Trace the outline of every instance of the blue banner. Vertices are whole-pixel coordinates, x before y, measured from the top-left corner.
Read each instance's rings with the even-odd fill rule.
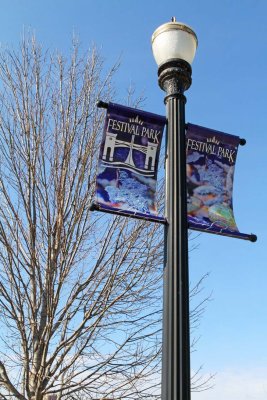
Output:
[[[109,103],[107,110],[103,137],[100,150],[96,186],[96,195],[94,208],[104,211],[153,220],[161,222],[165,222],[165,218],[158,216],[156,201],[157,173],[160,148],[166,119],[161,116],[136,109],[123,106],[113,103]]]
[[[255,241],[257,236],[239,232],[238,228],[235,221],[233,210],[233,187],[234,173],[236,160],[240,138],[238,137],[214,130],[191,124],[188,124],[186,133],[187,161],[188,217],[189,228],[201,231],[235,237],[248,240]]]
[[[156,203],[157,174],[161,142],[166,121],[165,117],[113,103],[104,103],[107,110],[99,157],[95,200],[91,209],[160,222],[167,223],[166,218],[158,215]],[[238,230],[233,211],[233,187],[235,164],[240,141],[239,137],[188,123],[186,131],[187,169],[187,199],[188,225],[190,229],[248,240],[255,241],[257,236],[251,234],[242,233]]]

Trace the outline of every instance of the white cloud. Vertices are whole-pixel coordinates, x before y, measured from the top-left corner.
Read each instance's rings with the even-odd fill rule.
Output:
[[[214,388],[201,393],[192,393],[192,400],[267,400],[267,369],[262,368],[254,369],[250,368],[246,369],[243,367],[238,370],[236,369],[231,369],[219,372],[217,374],[214,380]]]

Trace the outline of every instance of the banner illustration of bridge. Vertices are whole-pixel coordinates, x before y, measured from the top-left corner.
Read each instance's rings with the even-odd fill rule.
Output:
[[[132,135],[130,142],[116,139],[118,135],[107,131],[106,135],[103,153],[102,158],[103,163],[111,168],[113,166],[117,168],[122,167],[125,169],[131,170],[138,174],[149,176],[154,176],[157,153],[158,144],[151,142],[147,141],[147,146],[138,144],[135,143],[135,135]],[[114,160],[114,151],[118,148],[125,148],[129,150],[128,154],[124,162],[116,161],[116,157]],[[138,168],[135,164],[133,156],[133,152],[138,151],[145,155],[145,159],[143,168]]]

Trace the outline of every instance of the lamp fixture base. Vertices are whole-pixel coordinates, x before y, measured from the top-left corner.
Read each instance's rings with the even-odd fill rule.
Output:
[[[161,65],[158,70],[158,80],[160,88],[166,92],[167,96],[179,96],[185,92],[191,85],[192,81],[191,76],[192,72],[191,65],[187,62],[181,59],[173,59]]]

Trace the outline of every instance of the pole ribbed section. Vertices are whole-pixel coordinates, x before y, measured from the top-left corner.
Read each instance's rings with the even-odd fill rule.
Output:
[[[186,98],[182,93],[170,94],[165,99],[167,110],[167,139],[166,162],[166,216],[168,223],[165,229],[165,252],[164,285],[163,326],[162,395],[162,400],[190,400],[190,337],[189,314],[189,293],[188,248],[187,200],[186,169],[185,124],[185,108]]]

